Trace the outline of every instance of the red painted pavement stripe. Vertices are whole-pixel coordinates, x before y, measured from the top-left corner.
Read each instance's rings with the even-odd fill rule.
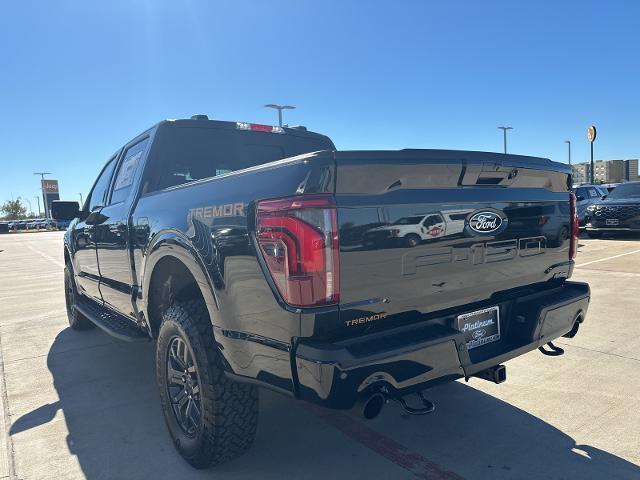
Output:
[[[405,446],[366,426],[361,422],[349,415],[336,411],[305,404],[304,407],[329,424],[344,434],[411,473],[418,478],[432,480],[464,480],[464,478],[453,472],[447,470],[416,452],[412,452]]]

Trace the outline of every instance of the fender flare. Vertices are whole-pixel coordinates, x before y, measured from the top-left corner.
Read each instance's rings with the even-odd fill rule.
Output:
[[[189,271],[197,283],[207,308],[212,325],[218,308],[218,302],[213,289],[213,283],[201,257],[186,235],[176,230],[163,230],[153,236],[143,254],[140,276],[140,289],[138,293],[138,309],[144,313],[147,324],[150,329],[148,307],[148,295],[151,279],[156,265],[164,258],[171,257],[181,262]]]

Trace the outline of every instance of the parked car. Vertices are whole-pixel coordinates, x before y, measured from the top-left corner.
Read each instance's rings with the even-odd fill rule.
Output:
[[[39,223],[39,228],[49,230],[53,230],[58,228],[57,225],[56,221],[52,219],[45,219],[40,222]]]
[[[425,241],[434,240],[445,236],[449,237],[463,233],[466,217],[473,210],[461,210],[443,211],[412,215],[400,218],[392,223],[372,228],[365,232],[363,238],[363,246],[372,247],[387,244],[404,245],[414,247]]]
[[[66,230],[69,226],[71,222],[70,220],[56,220],[55,223],[55,228],[57,228],[59,230]]]
[[[80,330],[96,325],[122,340],[156,340],[156,372],[163,414],[174,446],[191,465],[201,468],[237,457],[250,447],[257,429],[259,385],[331,409],[357,409],[367,419],[376,417],[388,400],[395,400],[408,414],[429,414],[436,408],[423,391],[432,386],[460,378],[479,377],[499,384],[507,378],[504,362],[536,349],[550,356],[564,353],[551,342],[560,336],[573,337],[584,320],[590,299],[588,284],[570,281],[577,249],[578,227],[573,194],[568,190],[570,167],[544,159],[504,154],[434,150],[338,152],[328,137],[310,131],[240,122],[211,121],[200,115],[189,120],[162,121],[118,149],[100,172],[82,211],[76,202],[53,202],[53,218],[73,221],[64,236],[65,299],[70,327]],[[413,216],[442,218],[444,210],[464,214],[452,228],[458,234],[438,236],[413,248],[394,248],[381,244],[370,250],[343,247],[340,239],[382,220],[400,226]],[[569,224],[570,234],[558,244],[548,242],[538,226],[513,228],[524,214],[521,207],[541,208],[558,231]]]
[[[545,205],[538,205],[516,206],[512,208],[506,208],[505,211],[510,218],[515,218],[510,223],[510,228],[514,235],[520,237],[526,234],[534,234],[544,238],[545,244],[549,246],[562,246],[570,238],[571,232],[571,213],[567,204],[549,204]]]
[[[576,202],[578,216],[581,228],[585,226],[585,216],[587,212],[587,208],[599,201],[602,197],[606,196],[609,192],[604,186],[598,185],[593,185],[585,184],[577,187],[573,190],[576,196],[577,204]]]
[[[586,231],[590,238],[599,238],[605,233],[613,234],[622,233],[640,233],[640,182],[630,182],[621,184],[605,197],[587,208],[586,219]]]

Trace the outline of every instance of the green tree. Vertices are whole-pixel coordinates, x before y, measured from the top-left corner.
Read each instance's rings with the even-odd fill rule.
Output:
[[[19,197],[15,200],[8,200],[0,206],[0,210],[4,215],[6,219],[11,220],[25,218],[27,212],[27,208],[23,205],[21,200]]]

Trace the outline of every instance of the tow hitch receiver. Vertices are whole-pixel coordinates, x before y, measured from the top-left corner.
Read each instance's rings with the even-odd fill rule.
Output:
[[[565,354],[564,349],[560,348],[562,347],[555,346],[552,342],[548,342],[545,346],[542,347],[539,347],[538,350],[545,355],[550,356],[559,356]],[[546,345],[550,348],[550,350],[545,349]]]
[[[479,378],[487,380],[497,384],[503,383],[506,379],[506,366],[502,365],[496,365],[498,366],[491,367],[476,373],[472,376]]]

